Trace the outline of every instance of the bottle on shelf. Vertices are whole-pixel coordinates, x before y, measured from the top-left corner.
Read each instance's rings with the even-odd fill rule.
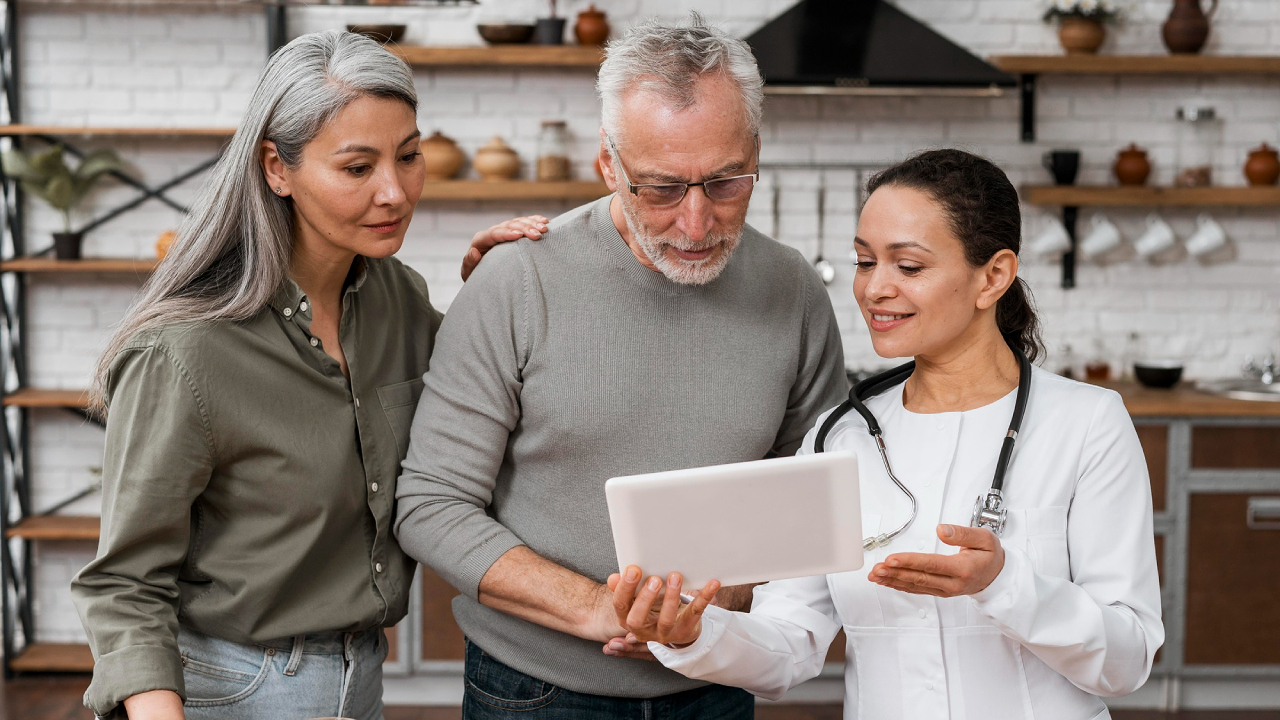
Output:
[[[1079,379],[1079,374],[1076,365],[1077,361],[1072,347],[1070,343],[1064,343],[1062,346],[1061,358],[1060,360],[1058,374],[1069,379]]]
[[[569,180],[570,165],[566,122],[561,120],[548,120],[542,122],[538,143],[536,180],[544,182]]]
[[[1145,356],[1144,344],[1139,333],[1135,332],[1130,332],[1127,337],[1124,351],[1121,361],[1121,366],[1118,375],[1121,380],[1134,381],[1134,364],[1143,360]]]
[[[1104,382],[1111,379],[1111,366],[1106,357],[1106,348],[1101,339],[1095,339],[1094,353],[1085,365],[1085,379],[1090,382]]]

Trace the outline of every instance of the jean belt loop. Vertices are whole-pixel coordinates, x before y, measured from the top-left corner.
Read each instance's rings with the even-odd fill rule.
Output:
[[[305,636],[300,635],[293,638],[293,647],[285,670],[283,674],[286,676],[294,676],[302,660],[305,642],[304,640]]]

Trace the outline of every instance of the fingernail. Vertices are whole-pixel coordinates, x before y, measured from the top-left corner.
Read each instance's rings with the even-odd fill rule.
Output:
[[[638,580],[640,574],[638,569],[634,567],[629,567],[626,572],[625,578],[627,582],[634,582]]]
[[[890,573],[885,569],[882,568],[876,571],[876,576],[884,577],[888,575]]]
[[[668,580],[669,586],[677,588],[681,586],[682,578],[678,574],[673,574]]]
[[[891,567],[900,567],[900,561],[896,559],[890,559],[886,561],[887,565]]]
[[[660,588],[661,580],[655,576],[650,579],[647,584],[647,588],[652,591],[656,591]]]
[[[952,537],[954,534],[954,528],[950,525],[942,525],[940,529],[941,533],[943,537]]]

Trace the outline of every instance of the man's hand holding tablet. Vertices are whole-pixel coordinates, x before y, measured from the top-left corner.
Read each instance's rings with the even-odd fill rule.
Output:
[[[674,647],[686,646],[696,641],[701,633],[701,616],[720,590],[720,582],[712,580],[691,596],[681,596],[683,577],[678,573],[671,573],[664,582],[659,576],[651,576],[641,585],[643,574],[640,568],[632,565],[622,575],[614,573],[608,580],[619,622],[631,632],[624,638],[616,638],[605,645],[604,654],[619,656],[636,656],[637,652],[649,657],[643,645],[651,640]]]

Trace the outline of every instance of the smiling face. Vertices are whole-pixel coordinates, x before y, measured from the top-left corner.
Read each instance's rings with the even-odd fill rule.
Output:
[[[306,244],[310,253],[321,256],[360,255],[373,258],[387,257],[399,250],[424,184],[425,168],[418,148],[419,134],[413,109],[400,100],[367,96],[356,99],[340,110],[302,150],[300,165],[288,169],[274,157],[274,144],[264,142],[264,166],[273,188],[292,198],[295,242]]]
[[[867,200],[859,220],[855,246],[858,262],[853,293],[871,332],[875,352],[883,357],[944,357],[957,354],[989,332],[998,335],[994,307],[1016,276],[1017,258],[1010,250],[1000,250],[985,264],[975,267],[968,262],[961,240],[955,234],[941,205],[928,194],[911,188],[889,185],[878,188]]]
[[[697,104],[680,110],[655,92],[639,88],[622,98],[617,136],[610,138],[618,149],[616,165],[607,141],[602,138],[601,157],[602,172],[609,187],[616,191],[625,221],[624,236],[641,262],[673,281],[685,284],[703,284],[714,280],[726,266],[741,237],[751,190],[737,197],[712,201],[701,187],[691,187],[679,203],[666,207],[656,206],[629,191],[627,183],[640,184],[697,182],[756,172],[758,146],[749,126],[741,94],[732,83],[715,75],[698,80]]]

